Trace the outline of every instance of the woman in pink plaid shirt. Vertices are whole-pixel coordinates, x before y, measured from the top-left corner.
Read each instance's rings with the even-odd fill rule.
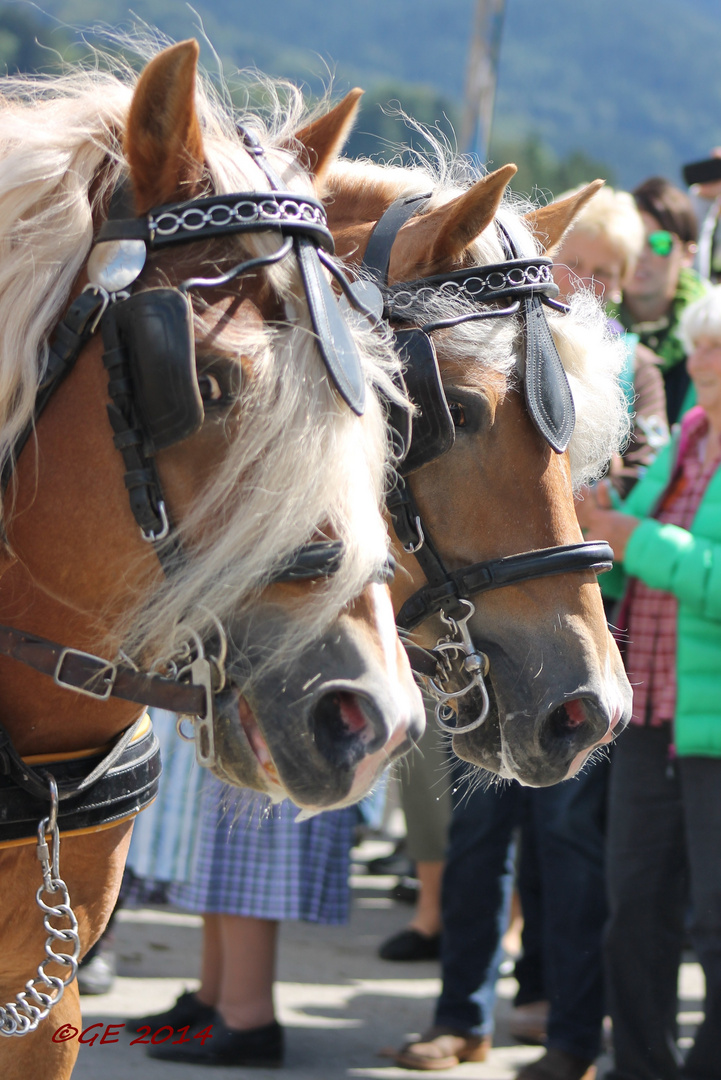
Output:
[[[617,621],[624,633],[622,649],[634,693],[633,720],[613,751],[608,830],[608,879],[610,916],[605,939],[609,1000],[614,1032],[615,1066],[606,1080],[721,1080],[721,285],[686,309],[679,327],[689,351],[687,365],[699,403],[685,415],[672,443],[659,455],[619,510],[612,507],[608,487],[599,484],[579,505],[579,519],[587,537],[610,541],[618,565],[602,584],[604,592],[623,597]],[[684,1063],[677,1044],[677,980],[689,911],[691,939],[706,977],[705,1018]]]

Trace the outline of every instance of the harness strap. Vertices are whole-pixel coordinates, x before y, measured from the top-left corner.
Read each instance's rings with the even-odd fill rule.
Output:
[[[430,192],[397,200],[391,205],[378,222],[369,239],[363,259],[363,266],[382,287],[387,286],[390,261],[393,243],[401,227],[422,208],[423,204],[431,198]]]
[[[15,463],[31,435],[37,421],[56,389],[73,367],[83,349],[93,335],[107,303],[107,296],[96,290],[84,290],[70,305],[63,319],[57,326],[49,350],[46,368],[36,398],[33,417],[19,436],[15,444],[12,457],[5,464],[0,482],[2,494],[6,491],[12,475]]]
[[[437,585],[431,584],[421,588],[406,601],[397,616],[397,625],[402,629],[411,630],[432,615],[442,610],[447,611],[448,600],[467,599],[477,594],[539,578],[572,572],[590,572],[599,573],[612,569],[613,551],[605,541],[587,541],[579,543],[535,550],[475,564],[455,571],[448,571],[443,583]]]
[[[208,714],[209,704],[204,686],[190,683],[181,683],[155,673],[145,674],[125,664],[117,664],[91,654],[62,645],[8,626],[0,625],[0,654],[21,662],[54,679],[55,684],[101,701],[113,697],[182,714],[204,716]]]

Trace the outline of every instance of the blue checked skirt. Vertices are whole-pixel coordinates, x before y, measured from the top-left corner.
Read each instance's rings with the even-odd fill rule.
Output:
[[[209,773],[204,778],[199,810],[200,818],[192,870],[187,881],[170,885],[168,901],[186,910],[199,913],[220,913],[280,920],[299,920],[338,925],[347,921],[350,904],[349,867],[355,827],[359,820],[357,806],[327,812],[297,823],[298,808],[288,800],[274,805],[261,794],[227,787]]]

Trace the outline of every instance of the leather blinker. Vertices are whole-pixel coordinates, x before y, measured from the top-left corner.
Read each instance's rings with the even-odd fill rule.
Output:
[[[409,412],[404,413],[406,429],[401,435],[407,451],[398,471],[404,476],[443,455],[451,449],[455,441],[455,428],[446,399],[434,346],[430,336],[420,329],[395,330],[395,343],[403,361],[404,380],[409,397],[417,409],[411,420]]]
[[[103,318],[115,319],[119,339],[126,352],[135,403],[145,432],[157,450],[169,447],[189,437],[201,427],[204,416],[203,403],[197,381],[191,307],[189,298],[174,288],[155,288],[134,294],[110,307]]]

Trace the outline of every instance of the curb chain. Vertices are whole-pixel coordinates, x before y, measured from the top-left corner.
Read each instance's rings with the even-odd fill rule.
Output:
[[[26,983],[25,990],[18,993],[14,1001],[0,1007],[0,1036],[9,1037],[26,1035],[35,1029],[61,999],[66,986],[76,977],[80,947],[77,919],[71,907],[67,885],[59,874],[59,831],[57,821],[58,795],[55,780],[49,776],[51,806],[50,815],[39,822],[36,853],[42,869],[43,883],[36,892],[36,902],[43,914],[43,925],[48,934],[45,943],[45,957],[38,966],[37,975]],[[70,969],[64,977],[46,974],[46,968],[51,963]],[[54,902],[45,903],[44,894],[59,895]],[[52,925],[52,920],[64,922],[66,927]],[[53,945],[61,942],[62,951],[55,952]],[[46,838],[51,837],[52,854]]]

